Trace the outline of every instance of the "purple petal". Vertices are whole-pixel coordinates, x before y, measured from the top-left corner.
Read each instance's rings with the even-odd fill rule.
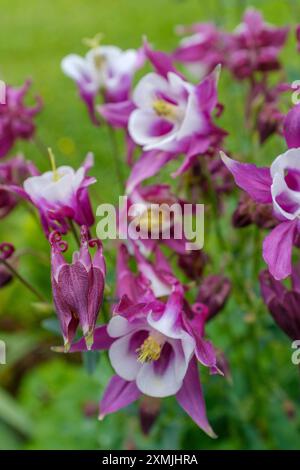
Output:
[[[263,243],[263,257],[268,266],[270,272],[276,280],[284,279],[291,274],[292,268],[291,261],[292,247],[297,228],[297,221],[289,221],[278,224],[265,239]]]
[[[182,387],[176,395],[176,398],[179,404],[201,429],[205,431],[210,437],[215,438],[217,437],[209,424],[206,414],[206,409],[197,366],[195,358],[193,358],[190,362]]]
[[[109,103],[99,106],[96,108],[99,113],[106,121],[108,123],[112,126],[118,128],[127,128],[129,117],[131,113],[135,108],[133,102],[129,100],[124,101],[117,103]]]
[[[154,51],[150,46],[147,40],[145,38],[144,43],[144,51],[147,58],[151,62],[157,73],[166,78],[168,77],[168,73],[171,72],[181,76],[174,66],[173,66],[171,57],[167,54],[163,52],[159,51]]]
[[[222,374],[217,365],[217,359],[216,352],[213,345],[210,341],[204,339],[197,335],[196,342],[196,348],[195,353],[197,358],[199,362],[210,369],[211,374],[218,374],[218,373]]]
[[[98,327],[94,331],[94,341],[91,350],[100,351],[104,350],[108,350],[115,339],[110,337],[107,332],[107,325],[103,325]],[[74,352],[87,351],[88,349],[86,343],[85,338],[81,338],[81,339],[72,345],[69,352]],[[55,348],[56,351],[59,351],[59,348]]]
[[[296,148],[300,147],[300,104],[298,104],[289,111],[285,118],[283,126],[284,130],[284,136],[287,144],[289,148]]]
[[[138,389],[134,381],[130,382],[126,381],[119,377],[120,376],[115,375],[111,379],[105,391],[100,404],[100,408],[99,419],[103,419],[106,415],[117,411],[129,405],[135,401],[140,397],[141,393]]]
[[[151,177],[157,174],[161,168],[171,160],[174,156],[173,154],[155,150],[143,153],[138,161],[133,165],[131,173],[127,181],[127,185],[126,189],[127,193],[131,193],[135,187],[146,179]]]
[[[232,174],[237,185],[249,194],[252,199],[260,203],[272,203],[271,188],[272,181],[269,168],[264,167],[260,168],[256,167],[254,164],[242,163],[229,158],[221,151],[221,157],[224,163]]]

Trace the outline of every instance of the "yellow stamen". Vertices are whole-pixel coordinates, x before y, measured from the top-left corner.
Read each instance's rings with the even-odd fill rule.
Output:
[[[82,40],[84,44],[88,47],[92,49],[99,47],[100,44],[103,38],[103,34],[102,33],[98,33],[92,38],[85,38]]]
[[[145,340],[143,343],[136,351],[138,354],[138,359],[141,363],[150,362],[153,360],[155,361],[159,359],[161,352],[161,346],[153,336],[149,335]]]
[[[55,157],[53,153],[51,148],[48,148],[48,152],[51,165],[53,174],[53,181],[58,181],[60,178],[59,174],[56,167]]]
[[[153,102],[152,106],[154,111],[155,111],[158,116],[165,117],[174,118],[176,115],[176,106],[169,103],[161,99],[158,99]]]
[[[93,58],[96,69],[100,70],[106,62],[106,56],[100,53],[96,53]]]
[[[149,208],[143,212],[139,218],[139,225],[142,230],[147,231],[153,230],[157,231],[161,231],[166,217],[165,213],[161,210],[157,210]]]

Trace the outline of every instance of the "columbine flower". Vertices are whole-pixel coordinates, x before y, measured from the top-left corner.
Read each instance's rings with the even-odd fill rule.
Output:
[[[242,79],[250,77],[256,72],[266,72],[279,69],[281,67],[278,56],[286,40],[289,29],[288,27],[281,28],[277,28],[265,23],[261,14],[256,9],[248,9],[245,14],[242,23],[236,28],[231,37],[231,42],[228,57],[229,67],[238,79]]]
[[[67,248],[67,243],[61,240],[61,235],[57,232],[51,232],[49,239],[51,246],[51,275],[53,298],[60,323],[66,351],[69,349],[79,324],[82,329],[88,350],[92,346],[94,338],[94,331],[97,318],[103,299],[106,271],[105,262],[102,251],[102,245],[99,239],[88,240],[88,234],[87,227],[83,226],[81,229],[81,246],[79,252],[74,252],[72,263],[68,264],[65,260],[62,254]],[[96,247],[96,252],[92,260],[89,252],[89,247]]]
[[[146,252],[151,252],[158,243],[163,243],[178,253],[186,253],[186,245],[187,241],[183,232],[183,219],[184,215],[188,215],[188,208],[192,214],[194,206],[192,205],[188,206],[186,202],[172,194],[170,186],[161,184],[134,188],[128,195],[127,202],[120,213],[119,219],[120,223],[119,230],[120,234],[128,239],[129,243],[138,236],[137,244]],[[135,229],[133,235],[130,230],[130,225],[133,225]]]
[[[133,92],[133,100],[137,108],[131,115],[129,121],[129,131],[131,136],[136,143],[142,146],[145,151],[154,149],[177,153],[184,152],[189,143],[188,139],[198,136],[200,140],[204,140],[207,146],[207,136],[212,127],[208,116],[216,105],[216,94],[212,93],[208,98],[207,89],[212,83],[203,82],[197,86],[191,85],[174,72],[169,72],[165,78],[156,73],[150,73],[143,77]],[[204,101],[204,96],[209,99]]]
[[[277,325],[293,340],[300,339],[300,314],[299,310],[300,296],[300,280],[299,265],[292,269],[292,287],[289,291],[281,282],[275,280],[267,271],[263,271],[260,275],[260,282],[262,297]]]
[[[141,79],[133,93],[133,99],[136,109],[131,113],[128,124],[129,134],[136,143],[142,146],[145,153],[142,161],[144,165],[138,162],[139,166],[134,168],[131,178],[139,171],[139,176],[144,173],[144,179],[153,175],[169,160],[176,157],[180,153],[185,153],[185,161],[175,175],[187,170],[198,155],[206,152],[211,145],[218,145],[224,135],[223,131],[215,126],[212,121],[212,112],[217,106],[217,85],[218,71],[216,70],[199,84],[195,86],[184,80],[172,65],[170,58],[161,52],[152,51],[146,42],[145,48],[146,54],[157,72],[148,74]]]
[[[31,176],[37,173],[36,169],[32,163],[28,161],[25,161],[22,155],[19,155],[5,162],[0,163],[0,219],[4,217],[15,207],[18,202],[18,199],[16,195],[4,188],[8,185],[17,185],[23,183],[23,181],[31,175]]]
[[[251,198],[258,203],[267,204],[272,203],[275,217],[278,219],[279,223],[264,240],[263,247],[263,257],[267,264],[272,275],[278,280],[285,278],[291,273],[291,259],[292,249],[297,233],[300,229],[299,223],[300,207],[300,181],[299,177],[300,167],[300,149],[290,149],[276,158],[270,168],[257,168],[254,164],[241,163],[228,158],[224,153],[222,156],[223,161],[234,176],[236,184],[248,193]]]
[[[197,23],[190,26],[180,26],[176,28],[177,34],[191,34],[182,39],[178,47],[173,54],[173,58],[177,61],[183,63],[187,69],[189,71],[199,80],[209,73],[219,64],[224,64],[226,60],[226,47],[227,37],[224,32],[219,31],[213,23]]]
[[[166,304],[156,301],[137,304],[129,302],[128,298],[122,299],[107,327],[103,326],[96,329],[93,349],[97,350],[109,349],[109,355],[111,363],[117,374],[111,379],[100,404],[100,419],[108,414],[116,411],[128,405],[144,395],[151,397],[164,397],[175,395],[179,404],[205,432],[214,438],[214,434],[207,420],[203,395],[199,378],[196,358],[214,373],[218,372],[215,352],[210,342],[203,339],[204,327],[207,311],[203,306],[185,313],[181,287],[176,285]],[[77,351],[86,349],[82,340],[72,346],[71,351]]]
[[[27,80],[22,87],[18,88],[7,86],[6,89],[5,104],[0,104],[0,158],[6,155],[12,148],[16,140],[21,139],[29,139],[34,135],[35,129],[35,124],[33,119],[37,113],[41,111],[42,105],[41,97],[36,97],[36,104],[33,106],[26,106],[24,103],[24,99],[31,85],[31,81]]]
[[[78,87],[80,95],[87,105],[89,111],[93,121],[97,123],[94,111],[95,100],[100,91],[103,93],[104,102],[122,102],[128,100],[130,91],[132,78],[137,69],[141,67],[143,63],[143,57],[140,51],[131,49],[124,51],[115,46],[100,46],[96,37],[91,43],[92,48],[84,57],[74,54],[70,54],[63,59],[61,64],[63,72],[75,81]]]
[[[56,168],[53,162],[53,171],[49,171],[39,175],[30,177],[25,180],[22,187],[14,185],[8,185],[4,188],[15,192],[25,199],[32,203],[39,211],[44,231],[48,235],[51,228],[66,232],[68,228],[66,220],[71,219],[80,225],[92,226],[94,219],[88,193],[87,187],[96,182],[95,178],[87,176],[87,172],[93,166],[93,154],[88,154],[82,166],[76,171],[72,168],[68,166],[64,166]]]

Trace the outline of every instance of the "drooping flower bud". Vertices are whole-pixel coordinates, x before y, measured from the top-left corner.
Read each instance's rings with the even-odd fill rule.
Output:
[[[232,217],[232,223],[234,227],[239,228],[245,227],[251,224],[255,224],[260,228],[270,229],[275,227],[278,223],[278,220],[274,217],[273,213],[273,209],[271,204],[260,204],[254,201],[246,194],[242,194],[237,207]]]
[[[61,253],[67,250],[67,243],[62,240],[59,232],[52,232],[49,238],[52,254],[51,266],[52,270],[52,288],[54,301],[60,323],[65,345],[65,350],[68,350],[74,337],[79,323],[82,329],[88,349],[90,349],[93,343],[93,335],[98,315],[103,299],[106,269],[105,262],[102,251],[102,245],[99,239],[89,240],[87,228],[84,225],[81,230],[81,246],[79,252],[74,252],[72,263],[68,264]],[[89,247],[96,247],[96,252],[92,260],[89,252]]]
[[[260,273],[260,284],[262,297],[269,311],[276,323],[283,332],[293,340],[300,339],[300,315],[299,311],[300,293],[300,284],[299,265],[293,267],[292,274],[292,285],[290,291],[279,281],[273,278],[273,277],[267,270]]]
[[[210,275],[205,278],[202,282],[199,290],[197,298],[197,302],[200,302],[205,305],[208,309],[208,315],[207,320],[215,316],[224,306],[229,296],[231,289],[231,283],[229,279],[224,276],[220,275]]]

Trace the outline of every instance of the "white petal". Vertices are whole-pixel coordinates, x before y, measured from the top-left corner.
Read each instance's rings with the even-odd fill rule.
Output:
[[[186,107],[183,121],[177,135],[177,139],[182,139],[189,136],[192,136],[193,134],[201,132],[204,126],[205,121],[203,116],[199,109],[196,95],[192,92],[189,96],[188,101],[187,107]]]
[[[116,315],[111,318],[111,319],[108,324],[107,329],[108,335],[114,338],[115,338],[126,335],[131,332],[135,330],[136,330],[137,326],[135,322],[135,324],[131,324],[128,320],[120,315]]]
[[[156,120],[158,119],[156,115],[153,111],[136,110],[131,113],[128,126],[129,132],[133,140],[140,145],[145,146],[145,150],[150,150],[156,148],[166,150],[164,146],[175,140],[178,128],[178,124],[175,123],[172,130],[168,133],[162,136],[151,136],[151,130]]]
[[[152,267],[145,263],[144,263],[140,265],[140,272],[149,280],[151,284],[151,288],[156,298],[170,295],[170,294],[172,290],[171,286],[165,283],[157,276]]]
[[[148,110],[152,108],[153,101],[156,99],[157,92],[169,93],[170,89],[169,83],[166,79],[159,75],[155,73],[149,73],[142,78],[139,82],[134,90],[133,95],[133,100],[137,107],[146,110]]]
[[[176,394],[180,389],[187,370],[189,361],[193,352],[186,353],[182,348],[182,344],[178,341],[171,341],[170,343],[172,347],[174,356],[170,358],[170,361],[166,369],[163,373],[157,373],[155,370],[154,362],[142,364],[143,365],[138,374],[136,380],[137,385],[141,392],[148,396],[159,397],[164,397]]]
[[[77,82],[79,82],[83,79],[81,78],[88,73],[87,66],[85,59],[75,54],[70,54],[63,59],[61,63],[61,67],[64,73],[71,78]]]
[[[161,375],[156,373],[155,372],[153,363],[147,363],[143,364],[140,370],[137,375],[136,380],[136,384],[140,391],[146,395],[154,397],[165,397],[173,395],[178,392],[182,385],[182,381],[177,380],[175,372],[174,361],[172,365],[171,362],[164,374]]]
[[[289,220],[293,220],[299,215],[300,211],[300,193],[289,189],[287,185],[283,176],[279,172],[273,177],[273,182],[271,186],[271,191],[273,202],[274,207],[277,213],[282,215]],[[291,213],[284,210],[277,201],[276,198],[282,193],[287,195],[289,200],[293,202],[298,206],[294,213]]]
[[[137,356],[135,352],[130,351],[130,341],[133,334],[130,334],[118,339],[112,344],[109,350],[109,356],[112,366],[117,374],[125,380],[131,381],[136,379],[136,377],[142,365],[137,359]]]
[[[290,149],[286,152],[280,155],[275,159],[270,168],[272,178],[273,176],[274,178],[275,174],[280,173],[283,177],[284,175],[284,170],[288,168],[300,170],[300,148],[296,148],[298,149]]]
[[[70,167],[65,166],[57,168],[57,172],[60,177],[56,182],[52,171],[50,171],[43,174],[43,175],[31,177],[24,181],[24,189],[34,201],[38,201],[42,198],[46,199],[49,202],[68,203],[73,194],[72,184],[74,177],[74,170]]]

